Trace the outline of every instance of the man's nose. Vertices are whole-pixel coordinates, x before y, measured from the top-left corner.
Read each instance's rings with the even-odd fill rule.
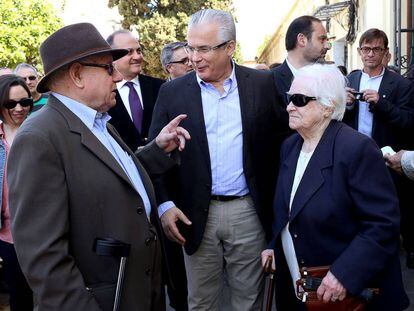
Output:
[[[119,82],[123,80],[123,76],[115,67],[112,75],[112,78],[115,83]]]

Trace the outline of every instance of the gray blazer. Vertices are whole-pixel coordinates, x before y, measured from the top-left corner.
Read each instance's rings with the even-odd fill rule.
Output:
[[[26,277],[37,298],[39,311],[48,310],[103,310],[109,296],[113,297],[118,268],[118,261],[107,257],[97,256],[92,249],[96,237],[111,237],[131,244],[131,251],[128,262],[121,306],[121,310],[150,310],[151,279],[145,272],[152,267],[152,259],[145,240],[151,236],[148,222],[141,198],[118,163],[80,119],[52,95],[40,113],[27,120],[20,129],[11,149],[8,165],[9,196],[12,221],[12,232],[19,261]],[[108,125],[109,132],[132,157],[139,171],[153,208],[152,215],[156,215],[155,197],[151,181],[143,164],[150,173],[161,173],[175,164],[153,143],[142,149],[136,158],[115,132],[112,126]],[[158,217],[151,217],[157,226]]]

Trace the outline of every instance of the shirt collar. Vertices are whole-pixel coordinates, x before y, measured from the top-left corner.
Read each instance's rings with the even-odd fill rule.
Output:
[[[295,77],[298,70],[299,69],[297,69],[289,62],[288,58],[286,58],[286,62],[288,66],[291,71],[293,76]]]
[[[106,123],[111,118],[108,113],[100,113],[93,109],[75,100],[68,97],[55,92],[50,93],[59,100],[72,112],[78,117],[79,117],[84,124],[91,130],[92,130],[94,123],[96,118],[101,119]]]
[[[116,83],[118,89],[121,89],[127,82],[131,82],[135,84],[135,85],[139,85],[139,75],[136,76],[136,77],[131,80],[128,80],[130,81],[124,79],[121,81]]]
[[[230,85],[230,88],[234,88],[237,87],[237,82],[235,74],[235,64],[233,60],[231,60],[232,67],[232,71],[229,77],[224,81],[223,85],[226,89],[226,85]],[[196,75],[197,81],[201,88],[211,84],[202,80],[196,73]]]
[[[383,76],[385,71],[385,67],[383,67],[381,73],[379,75],[371,77],[366,73],[362,70],[361,69],[362,75],[363,75],[367,78],[370,79],[377,78]]]

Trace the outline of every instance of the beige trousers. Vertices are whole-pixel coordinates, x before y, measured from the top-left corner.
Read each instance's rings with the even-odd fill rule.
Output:
[[[229,311],[259,310],[263,299],[264,285],[264,280],[262,272],[260,254],[266,245],[264,232],[250,196],[226,202],[216,201],[211,201],[208,218],[202,242],[198,250],[192,256],[184,255],[188,284],[188,296],[189,310],[219,310],[220,300],[223,287],[223,276],[226,272],[230,295],[230,301],[222,302]]]

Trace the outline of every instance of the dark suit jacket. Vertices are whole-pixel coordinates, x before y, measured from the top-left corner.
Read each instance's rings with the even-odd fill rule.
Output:
[[[124,286],[121,301],[121,310],[150,310],[151,280],[145,270],[153,268],[153,259],[146,242],[151,235],[142,199],[119,164],[81,120],[54,97],[50,96],[41,113],[35,115],[26,121],[19,130],[11,149],[8,165],[9,197],[13,236],[20,265],[38,301],[39,310],[111,310],[120,260],[96,255],[92,248],[96,237],[110,237],[131,244],[131,251],[126,269]],[[132,157],[138,169],[153,209],[152,216],[156,216],[155,194],[149,176],[140,163],[144,163],[149,171],[159,174],[169,167],[170,160],[153,143],[146,146],[137,159],[115,132],[112,126],[108,125],[109,132]],[[153,224],[159,227],[156,217],[152,217]]]
[[[192,137],[186,144],[186,148],[181,154],[181,163],[177,173],[178,178],[175,182],[178,186],[177,193],[172,193],[161,185],[156,186],[157,198],[158,202],[162,203],[171,199],[176,194],[175,204],[192,220],[192,225],[188,227],[184,226],[181,229],[187,241],[185,247],[188,254],[194,253],[200,245],[203,236],[209,208],[212,184],[210,158],[202,105],[200,87],[196,79],[196,74],[193,72],[167,83],[161,87],[155,108],[149,138],[155,137],[162,128],[173,118],[180,114],[185,113],[189,117],[182,122],[182,126],[188,130]],[[243,160],[244,172],[249,190],[254,202],[259,217],[269,238],[270,238],[272,213],[271,204],[276,180],[281,133],[287,129],[287,114],[278,102],[272,74],[268,72],[260,71],[236,65],[235,74],[237,79],[240,102],[243,133]]]
[[[401,310],[408,305],[408,300],[403,288],[398,254],[399,240],[399,217],[398,201],[393,183],[384,163],[381,152],[372,140],[350,128],[341,122],[331,121],[310,160],[299,185],[289,214],[290,196],[298,158],[303,142],[299,134],[295,134],[284,142],[281,152],[281,164],[274,204],[275,214],[274,233],[277,241],[275,249],[277,273],[285,276],[285,280],[277,279],[277,285],[282,291],[293,286],[287,269],[280,241],[280,232],[290,220],[289,230],[292,236],[298,260],[300,266],[316,266],[331,265],[331,271],[347,290],[350,294],[359,294],[366,287],[380,287],[380,294],[372,310]],[[277,299],[283,302],[284,296],[279,294]]]
[[[403,149],[413,150],[414,146],[414,139],[412,133],[414,126],[414,88],[412,82],[404,78],[400,75],[389,70],[385,69],[384,75],[378,91],[380,98],[378,104],[370,105],[370,109],[373,114],[373,120],[372,137],[380,148],[389,145],[396,151]],[[351,109],[346,111],[343,121],[354,129],[358,129],[358,117],[359,105],[357,101]],[[348,77],[349,81],[349,86],[358,91],[360,86],[361,72],[360,70],[351,73]]]
[[[270,70],[273,72],[274,76],[275,83],[280,97],[285,105],[285,107],[288,105],[286,93],[288,92],[292,83],[294,77],[290,69],[287,64],[286,60],[280,65]]]
[[[108,111],[111,117],[110,123],[115,127],[121,137],[131,150],[135,151],[140,146],[145,145],[147,141],[149,128],[151,123],[153,111],[160,87],[165,81],[160,79],[140,74],[139,79],[142,94],[142,98],[144,110],[143,120],[141,134],[137,130],[130,116],[127,111],[118,91],[116,91],[116,105]]]

